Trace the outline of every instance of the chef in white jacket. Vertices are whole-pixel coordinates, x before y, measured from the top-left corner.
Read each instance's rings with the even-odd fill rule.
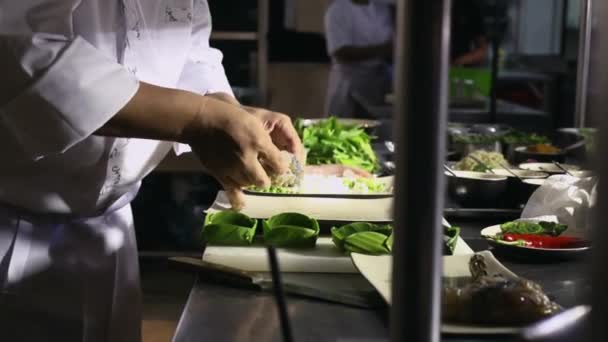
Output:
[[[287,166],[281,163],[279,147],[301,156],[301,144],[287,116],[268,111],[240,106],[233,96],[221,64],[222,53],[209,47],[211,21],[207,0],[0,0],[0,236],[0,341],[140,341],[141,304],[136,246],[129,203],[136,194],[141,181],[174,146],[178,152],[189,146],[199,155],[204,168],[237,198],[242,185],[269,185],[268,172],[284,172]]]
[[[326,102],[326,110],[327,114],[345,117],[353,117],[360,116],[353,95],[363,97],[370,105],[381,105],[384,101],[385,96],[390,90],[390,74],[387,61],[392,58],[393,50],[394,22],[390,6],[386,1],[374,0],[334,0],[330,5],[325,15],[325,32],[328,52],[332,59]]]

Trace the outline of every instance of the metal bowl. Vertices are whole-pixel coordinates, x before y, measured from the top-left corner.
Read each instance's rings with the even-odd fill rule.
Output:
[[[550,163],[555,161],[556,162],[563,163],[565,159],[566,155],[566,151],[561,151],[557,153],[547,154],[549,153],[540,153],[528,151],[528,146],[521,146],[516,148],[515,147],[514,159],[515,163],[521,163],[529,161],[544,162]]]
[[[508,178],[504,176],[478,172],[468,171],[460,171],[454,170],[455,176],[446,172],[447,182],[448,196],[455,202],[466,207],[479,208],[491,208],[500,207],[504,201],[508,183]]]

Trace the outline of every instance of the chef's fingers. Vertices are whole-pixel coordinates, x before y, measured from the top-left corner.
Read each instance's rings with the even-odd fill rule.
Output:
[[[222,184],[222,185],[233,210],[240,211],[244,207],[245,203],[245,198],[241,188],[234,182],[228,179],[226,179],[219,182]]]
[[[304,147],[297,132],[290,119],[289,118],[286,120],[284,120],[279,123],[280,128],[283,130],[285,138],[286,147],[287,151],[295,155],[302,164],[305,162],[304,156],[305,152]]]
[[[268,139],[264,139],[260,144],[258,154],[259,152],[259,158],[268,171],[273,174],[283,174],[287,172],[289,168],[288,164],[281,156],[280,150],[274,145],[268,135]]]
[[[245,167],[242,172],[242,177],[247,180],[247,185],[254,185],[258,187],[266,188],[270,187],[271,183],[270,178],[258,159],[254,154],[250,154],[244,161]]]

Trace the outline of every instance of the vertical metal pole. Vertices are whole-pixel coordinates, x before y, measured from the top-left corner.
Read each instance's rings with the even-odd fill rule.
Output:
[[[597,170],[601,176],[598,186],[598,199],[594,227],[592,259],[592,296],[591,300],[592,306],[591,318],[592,340],[595,342],[608,341],[608,331],[606,327],[606,320],[608,316],[608,297],[605,293],[608,289],[608,230],[606,225],[608,221],[608,175],[608,158],[606,154],[608,150],[608,117],[605,112],[608,107],[608,66],[604,63],[608,58],[608,47],[604,42],[608,33],[608,22],[602,18],[608,9],[608,2],[604,0],[595,3],[595,17],[597,25],[594,29],[593,36],[593,72],[590,78],[590,91],[582,95],[588,96],[590,113],[595,121],[599,122],[600,129],[599,134],[599,143],[596,147],[596,160]]]
[[[447,83],[448,72],[451,0],[399,0],[397,8],[397,49],[396,53],[397,75],[395,82],[395,111],[397,146],[397,166],[396,193],[394,205],[395,230],[391,322],[391,340],[400,342],[404,341],[433,342],[440,340],[440,292],[442,268],[441,227],[444,193],[444,178],[442,167],[445,156],[445,141],[447,121]]]
[[[587,101],[589,74],[590,52],[592,25],[592,0],[580,0],[581,4],[580,14],[579,35],[578,61],[577,74],[577,85],[575,111],[575,127],[585,127],[587,119]]]
[[[259,93],[259,105],[264,107],[268,105],[269,98],[268,91],[268,42],[269,20],[269,0],[258,0],[258,19],[257,42],[257,57],[258,61],[257,73],[258,71],[257,80],[257,85]]]

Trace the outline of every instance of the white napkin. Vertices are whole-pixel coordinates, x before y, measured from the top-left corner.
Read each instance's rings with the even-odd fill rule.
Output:
[[[591,210],[596,202],[596,196],[597,178],[592,177],[588,178],[577,178],[565,175],[558,175],[549,178],[533,193],[525,207],[521,217],[524,221],[547,221],[563,223],[568,225],[568,235],[574,236],[582,238],[586,238],[591,230]]]

